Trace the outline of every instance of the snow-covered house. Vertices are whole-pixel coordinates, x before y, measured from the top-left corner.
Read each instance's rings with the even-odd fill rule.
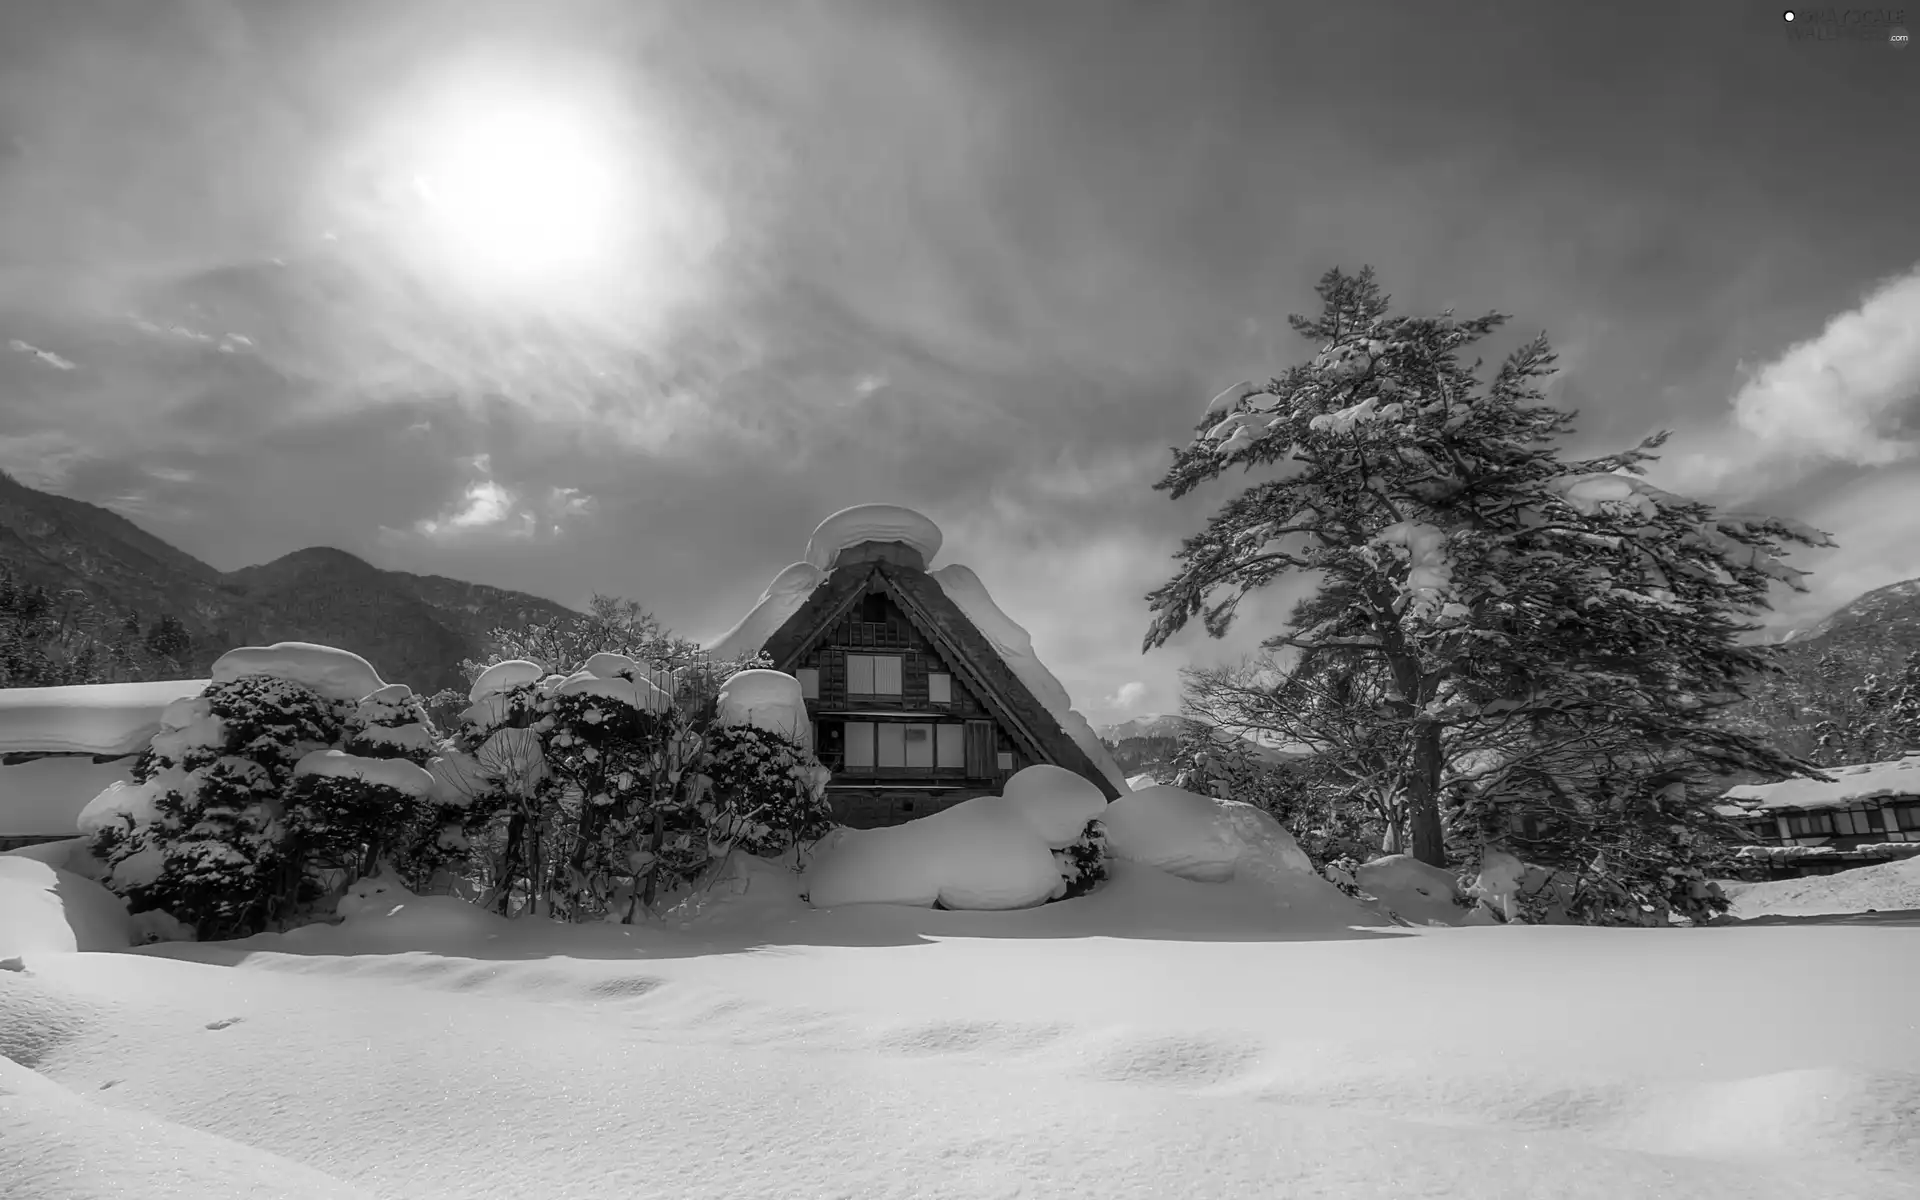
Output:
[[[199,694],[209,683],[203,679],[34,688],[0,689],[0,850],[76,836],[78,813],[94,796],[114,782],[130,779],[132,764],[159,728],[161,713],[174,700]]]
[[[1724,794],[1719,811],[1754,838],[1756,845],[1742,848],[1739,856],[1776,874],[1824,874],[1890,858],[1920,854],[1920,754],[1910,754],[1900,760],[1830,768],[1831,783],[1802,777],[1770,784],[1741,785]]]
[[[928,570],[943,541],[938,527],[920,513],[890,505],[862,505],[832,515],[814,531],[804,560],[780,572],[748,616],[707,648],[717,658],[737,658],[760,650],[801,681],[817,755],[834,773],[828,790],[837,821],[856,828],[898,824],[998,790],[1006,778],[1026,766],[1043,763],[1065,767],[1092,781],[1111,800],[1127,790],[1125,776],[1052,673],[1036,658],[1027,632],[1002,613],[972,570],[956,564]]]

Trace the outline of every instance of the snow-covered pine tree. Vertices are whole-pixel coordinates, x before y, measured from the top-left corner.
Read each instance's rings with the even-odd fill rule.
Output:
[[[1869,672],[1860,683],[1847,691],[1837,713],[1826,716],[1814,725],[1819,761],[1827,767],[1893,759],[1920,749],[1920,650],[1909,654],[1898,673]]]
[[[1752,769],[1778,775],[1805,773],[1809,765],[1709,719],[1767,661],[1737,640],[1776,582],[1800,589],[1800,573],[1779,560],[1788,544],[1829,545],[1825,534],[1772,517],[1728,514],[1650,486],[1640,474],[1666,435],[1604,458],[1566,461],[1557,444],[1572,430],[1573,414],[1547,405],[1538,385],[1555,363],[1544,335],[1513,352],[1485,385],[1460,353],[1504,324],[1499,313],[1466,320],[1394,316],[1370,269],[1353,276],[1333,269],[1318,282],[1321,313],[1289,320],[1318,352],[1263,388],[1244,385],[1220,394],[1157,488],[1178,499],[1236,466],[1279,474],[1243,490],[1180,547],[1178,575],[1151,595],[1150,650],[1198,615],[1213,636],[1224,635],[1243,596],[1286,576],[1317,579],[1317,588],[1265,647],[1292,654],[1292,669],[1313,671],[1327,658],[1378,674],[1383,696],[1376,715],[1399,745],[1386,785],[1403,800],[1415,857],[1437,866],[1447,862],[1441,807],[1449,731],[1519,730],[1527,743],[1554,745],[1596,736],[1678,753],[1711,770]]]

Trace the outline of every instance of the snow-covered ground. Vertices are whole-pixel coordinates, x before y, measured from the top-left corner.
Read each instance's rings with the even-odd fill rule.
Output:
[[[1721,884],[1732,904],[1729,915],[1744,920],[1772,917],[1800,917],[1845,914],[1920,912],[1920,857],[1857,868],[1831,874],[1753,883],[1731,882]]]
[[[179,944],[121,953],[29,953],[0,979],[0,1195],[34,1200],[170,1196],[678,1198],[1295,1197],[1874,1197],[1920,1196],[1920,1052],[1911,1006],[1920,985],[1920,928],[1395,929],[1329,890],[1287,892],[1256,876],[1204,884],[1122,860],[1109,883],[1089,897],[1016,912],[950,912],[877,905],[812,911],[779,870],[750,868],[666,925],[569,927],[494,919],[457,901],[361,895],[348,922],[226,944]]]

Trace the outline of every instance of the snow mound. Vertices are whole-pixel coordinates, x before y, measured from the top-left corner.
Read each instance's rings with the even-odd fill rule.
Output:
[[[401,952],[429,947],[467,947],[492,940],[512,925],[505,918],[458,897],[445,895],[419,896],[387,874],[358,879],[335,903],[339,924],[316,923],[277,934],[261,934],[233,943],[238,946],[314,954],[376,954]]]
[[[1768,916],[1805,916],[1875,912],[1899,912],[1920,910],[1920,857],[1821,875],[1761,882],[1724,882],[1720,885],[1732,903],[1729,915],[1745,920]]]
[[[301,684],[330,699],[356,701],[386,687],[368,660],[345,650],[305,642],[282,642],[266,647],[238,647],[217,658],[210,672],[214,683],[231,682],[247,675],[265,675]]]
[[[87,878],[96,878],[98,874],[89,872],[88,838],[76,837],[63,840],[35,843],[0,852],[0,857],[20,857],[79,874]]]
[[[952,564],[928,574],[989,641],[1010,670],[1035,697],[1116,789],[1125,790],[1127,778],[1083,715],[1073,709],[1071,698],[1063,685],[1034,653],[1030,635],[997,606],[976,574],[964,565]]]
[[[1214,799],[1169,786],[1158,785],[1125,794],[1108,806],[1103,817],[1110,852],[1117,857],[1147,865],[1195,882],[1223,882],[1236,877],[1273,879],[1303,874],[1318,878],[1310,860],[1284,828],[1266,812],[1246,802]]]
[[[931,563],[943,543],[943,534],[930,519],[911,509],[889,504],[869,504],[850,507],[830,515],[817,526],[808,543],[805,562],[822,571],[831,571],[842,550],[868,542],[900,542],[919,552],[924,562]]]
[[[752,726],[792,739],[810,751],[813,743],[811,723],[806,710],[801,683],[796,677],[771,669],[754,669],[735,673],[725,681],[719,695],[716,719],[722,726]]]
[[[1076,773],[1055,765],[1039,764],[1022,769],[1010,777],[1003,786],[1001,797],[1054,849],[1062,848],[1077,840],[1090,820],[1101,816],[1108,806],[1105,795],[1092,783]]]
[[[109,784],[87,802],[78,815],[76,825],[81,834],[90,836],[106,826],[124,818],[136,826],[148,824],[158,820],[160,815],[154,805],[159,793],[151,781],[144,784],[121,778]]]
[[[10,766],[0,766],[0,833],[9,836],[43,836],[76,833],[81,827],[78,819],[93,799],[105,789],[130,780],[131,757],[99,764],[85,757],[56,757],[36,759]]]
[[[451,807],[466,808],[476,799],[490,793],[494,786],[494,779],[475,756],[459,751],[434,756],[427,765],[427,771],[432,776],[434,785],[429,797],[437,803]]]
[[[380,759],[357,756],[339,750],[327,749],[312,752],[302,757],[295,765],[294,774],[296,778],[308,776],[358,780],[368,784],[388,787],[414,798],[426,799],[435,789],[435,777],[423,768],[403,759]]]
[[[208,680],[187,680],[32,688],[0,688],[0,753],[71,753],[104,756],[132,755],[141,751],[160,726],[161,715],[174,700],[200,694]]]
[[[827,576],[826,571],[807,562],[797,562],[783,569],[769,585],[753,608],[731,629],[710,644],[707,648],[710,658],[722,662],[735,661],[753,655],[786,623]]]
[[[1724,794],[1723,799],[1747,811],[1793,808],[1809,809],[1840,806],[1867,800],[1907,796],[1920,796],[1920,754],[1912,754],[1898,760],[1830,768],[1825,772],[1834,778],[1831,783],[1805,778],[1796,778],[1769,784],[1752,784],[1733,787]]]
[[[497,694],[518,686],[538,683],[547,675],[544,667],[528,660],[508,660],[488,666],[475,679],[469,690],[469,701],[476,704],[486,697]]]
[[[602,651],[592,655],[583,666],[583,670],[596,677],[604,679],[625,679],[630,680],[647,675],[648,671],[628,655]]]
[[[1453,898],[1459,891],[1458,879],[1452,872],[1422,862],[1407,853],[1382,857],[1362,865],[1355,871],[1355,880],[1362,890],[1374,896],[1382,906],[1415,925],[1459,925],[1470,915],[1471,910],[1454,902]]]
[[[8,1059],[0,1056],[0,1180],[6,1180],[6,1195],[51,1200],[120,1200],[125,1197],[191,1197],[195,1200],[246,1200],[266,1196],[295,1200],[374,1200],[371,1194],[277,1154],[141,1112],[100,1104]]]
[[[33,954],[123,950],[133,942],[132,926],[124,901],[98,883],[33,858],[0,855],[0,959]]]
[[[1042,904],[1064,888],[1051,848],[1032,826],[1000,796],[971,799],[929,816],[890,828],[839,831],[816,847],[809,875],[808,900],[816,909],[858,904],[889,904],[971,910],[1022,909]]]
[[[554,696],[588,695],[619,703],[641,712],[663,712],[672,707],[672,698],[646,678],[603,678],[584,670],[568,677],[551,689]]]

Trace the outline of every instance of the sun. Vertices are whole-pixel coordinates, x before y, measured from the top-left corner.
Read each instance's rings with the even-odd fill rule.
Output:
[[[633,223],[641,217],[626,161],[628,151],[591,109],[537,96],[511,96],[460,104],[433,122],[420,144],[412,179],[423,234],[458,266],[477,277],[496,282],[519,284],[550,281],[586,270],[617,255]]]

